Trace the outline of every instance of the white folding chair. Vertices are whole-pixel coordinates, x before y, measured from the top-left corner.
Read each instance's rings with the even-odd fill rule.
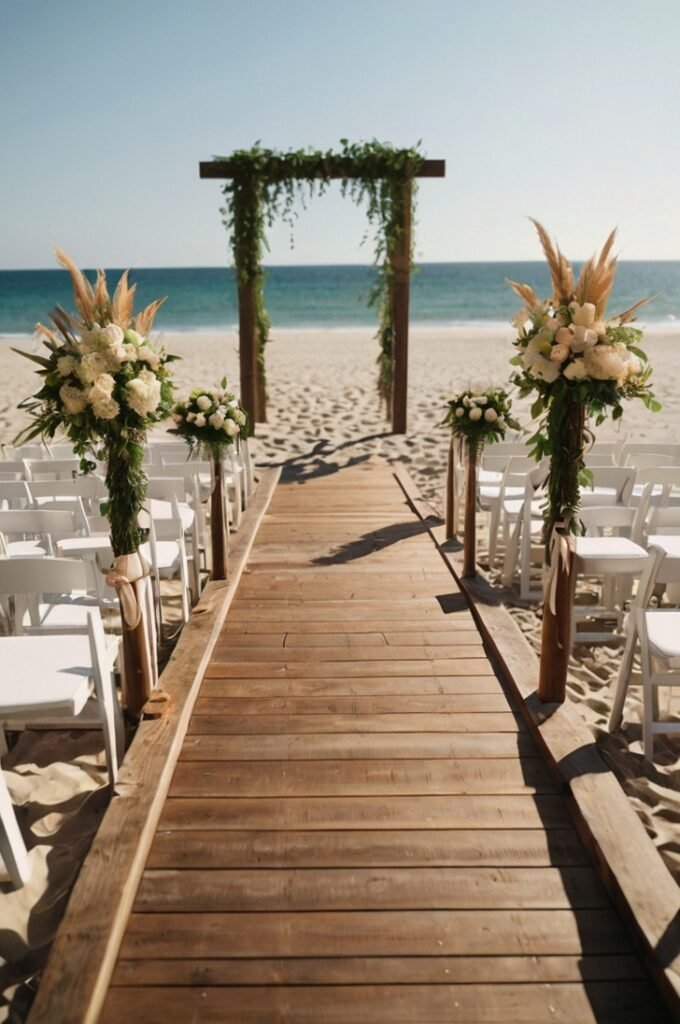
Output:
[[[505,547],[504,565],[501,580],[504,586],[511,587],[518,563],[520,570],[520,597],[524,600],[540,600],[543,592],[542,579],[537,586],[532,584],[532,568],[537,562],[542,568],[545,554],[543,539],[544,526],[543,507],[547,498],[541,489],[546,481],[548,470],[547,464],[540,464],[526,475],[523,498],[510,498],[503,501],[501,510],[503,534],[508,537]]]
[[[31,873],[28,853],[18,825],[14,808],[3,773],[0,769],[0,878],[6,874],[16,889],[20,888],[29,882]]]
[[[488,560],[491,569],[495,565],[499,534],[502,521],[502,511],[504,502],[514,499],[523,502],[527,478],[537,467],[535,460],[528,456],[510,456],[507,461],[500,482],[496,484],[482,485],[478,486],[479,502],[482,508],[488,508],[490,512],[489,527]],[[507,533],[503,539],[506,545],[508,540]]]
[[[87,565],[83,560],[46,556],[42,558],[18,558],[0,559],[0,599],[7,608],[11,597],[14,602],[14,612],[10,619],[13,635],[80,632],[87,630],[87,612],[99,602]]]
[[[627,504],[635,482],[636,472],[634,467],[621,467],[610,465],[600,466],[595,465],[588,467],[593,482],[581,488],[581,498],[580,507],[614,505],[623,505]]]
[[[637,457],[641,455],[653,454],[665,455],[670,456],[675,463],[680,463],[680,444],[671,442],[657,441],[659,442],[637,442],[625,443],[622,447],[619,460],[621,465],[635,465]]]
[[[6,749],[4,730],[83,728],[102,728],[110,781],[114,783],[124,748],[124,731],[121,711],[116,692],[113,666],[118,654],[118,643],[107,646],[99,610],[93,609],[88,612],[87,634],[71,634],[56,636],[22,636],[0,637],[0,657],[3,667],[0,683],[0,742]]]
[[[0,480],[0,509],[6,509],[11,510],[28,508],[32,502],[31,494],[25,481],[15,480]]]
[[[636,510],[628,507],[607,505],[580,509],[579,517],[585,529],[585,536],[574,537],[574,571],[579,576],[597,579],[601,585],[601,598],[598,606],[574,607],[572,617],[572,643],[597,643],[622,642],[625,638],[621,632],[625,602],[630,595],[634,578],[642,573],[647,561],[647,550],[630,538],[635,528]],[[578,619],[615,621],[614,629],[601,627],[578,631]]]
[[[61,539],[75,535],[78,530],[75,512],[66,510],[28,508],[15,510],[0,510],[0,534],[3,549],[0,553],[8,557],[28,556],[33,557],[42,557],[46,554],[54,554],[54,545]]]
[[[69,480],[81,474],[79,458],[75,457],[60,459],[51,459],[47,456],[40,459],[25,459],[26,475],[26,480],[55,479]]]
[[[26,480],[26,466],[24,460],[12,459],[0,460],[0,480],[4,480],[8,481],[15,480]]]
[[[140,517],[140,523],[145,526],[148,522],[149,539],[140,545],[140,552],[151,565],[158,615],[158,635],[160,640],[163,620],[160,580],[165,579],[179,579],[181,589],[180,593],[183,624],[188,622],[190,613],[191,588],[183,524],[176,496],[171,503],[171,514],[164,518],[154,516]]]
[[[28,481],[28,487],[34,506],[50,506],[56,501],[62,502],[68,499],[72,499],[76,505],[75,499],[82,499],[87,515],[99,513],[101,502],[107,500],[108,494],[105,482],[100,476],[93,474],[78,476],[72,479],[44,479]]]
[[[628,620],[626,643],[617,681],[608,728],[613,732],[621,726],[626,695],[631,682],[641,682],[643,690],[643,750],[647,760],[653,757],[654,736],[660,733],[680,733],[680,722],[659,721],[658,689],[662,686],[680,686],[680,609],[650,608],[649,603],[656,587],[660,584],[680,585],[680,535],[652,535],[649,540],[649,558]],[[640,678],[634,678],[632,671],[634,655],[639,642],[641,673]]]
[[[202,494],[203,482],[207,476],[210,480],[210,463],[202,461],[184,463],[149,467],[147,497],[153,501],[170,501],[177,498],[185,529],[185,535],[189,545],[192,594],[197,601],[201,591],[201,569],[206,548],[206,510]],[[182,481],[182,489],[177,486],[177,480]],[[166,488],[165,481],[171,481]]]

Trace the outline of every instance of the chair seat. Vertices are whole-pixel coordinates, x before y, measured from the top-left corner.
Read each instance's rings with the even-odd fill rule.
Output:
[[[0,637],[0,657],[3,667],[0,677],[0,720],[29,713],[34,717],[37,709],[52,713],[76,716],[81,712],[90,696],[93,672],[89,636],[72,634],[67,636],[36,636]]]
[[[7,556],[11,558],[26,557],[32,557],[41,558],[47,556],[47,550],[43,542],[36,540],[27,540],[23,541],[11,541],[6,543]]]
[[[498,485],[502,481],[503,475],[501,472],[489,470],[483,468],[479,468],[477,474],[478,485]]]
[[[650,653],[655,657],[664,659],[668,663],[670,668],[680,668],[680,610],[658,609],[650,609],[645,612],[645,617]]]
[[[617,492],[615,488],[599,487],[582,489],[580,501],[583,507],[614,505],[618,504],[617,497]]]
[[[508,517],[513,518],[517,518],[522,512],[524,504],[524,500],[520,499],[511,499],[503,502],[503,510]],[[542,509],[545,503],[545,499],[534,499],[531,504],[531,514],[533,518],[542,520],[543,514]]]
[[[627,538],[619,537],[578,537],[573,540],[578,571],[593,574],[636,574],[642,572],[648,557],[644,548]]]
[[[172,577],[178,572],[181,564],[181,551],[179,545],[176,541],[168,540],[166,541],[156,541],[156,552],[158,569],[161,575],[165,576],[166,574]],[[140,546],[140,552],[147,561],[151,562],[152,558],[151,553],[151,545],[146,542]]]

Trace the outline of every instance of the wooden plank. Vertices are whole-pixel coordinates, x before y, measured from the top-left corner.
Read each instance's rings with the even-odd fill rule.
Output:
[[[472,713],[341,715],[256,716],[220,715],[193,715],[187,733],[234,735],[266,735],[334,732],[357,733],[402,732],[410,733],[419,731],[452,733],[461,732],[497,732],[516,733],[523,728],[513,714],[509,712]]]
[[[496,793],[555,793],[557,789],[542,758],[505,758],[467,759],[456,762],[444,759],[394,760],[375,760],[269,761],[264,763],[191,761],[177,763],[172,785],[171,796],[205,797],[210,796],[275,797],[375,795]]]
[[[206,869],[246,868],[369,867],[451,867],[455,866],[526,867],[574,866],[589,864],[589,859],[572,827],[556,830],[495,828],[483,831],[462,829],[309,831],[291,830],[285,832],[266,830],[251,831],[187,830],[158,830],[147,863],[148,868]]]
[[[431,619],[439,623],[465,622],[469,625],[471,620],[465,599],[461,594],[448,601],[439,602],[426,599],[414,599],[403,602],[397,599],[393,601],[316,601],[312,604],[292,599],[280,602],[238,599],[230,611],[230,622],[281,621],[291,623],[299,621],[312,622],[333,622],[342,624],[353,621],[364,621],[368,619],[410,623],[415,618]],[[447,614],[446,607],[451,608]]]
[[[249,697],[220,696],[198,697],[195,708],[196,715],[279,716],[324,715],[339,716],[349,715],[469,713],[501,713],[507,710],[508,704],[505,694],[500,689],[495,693],[469,693],[449,694],[364,696],[360,695],[333,696]]]
[[[198,870],[146,870],[140,883],[134,908],[134,913],[196,913],[298,911],[452,910],[555,909],[587,909],[609,907],[609,900],[592,868],[588,866],[569,868],[502,868],[470,867],[283,869],[265,872],[260,869]]]
[[[246,650],[242,648],[233,649],[229,643],[220,641],[216,646],[213,661],[218,664],[243,661],[280,663],[293,662],[300,664],[311,662],[317,664],[348,661],[352,662],[371,661],[379,662],[424,660],[429,661],[458,660],[478,658],[488,662],[482,646],[460,644],[410,647],[338,646],[314,649],[300,648],[270,648],[256,644]]]
[[[168,798],[159,825],[160,829],[245,830],[263,829],[274,830],[301,829],[425,829],[454,828],[472,829],[525,828],[565,828],[571,824],[564,802],[560,797],[549,795],[470,795],[437,796],[425,795],[414,801],[411,797],[387,796],[380,797],[290,798]]]
[[[467,1024],[471,1021],[479,1024],[541,1024],[548,1020],[561,1024],[636,1024],[661,1020],[648,983],[631,980],[582,984],[497,984],[429,985],[305,986],[180,988],[128,987],[111,989],[101,1024],[115,1024],[124,1019],[162,1020],[169,1023],[201,1020],[201,1024],[222,1024],[251,1022],[294,1021],[298,1024],[345,1024],[349,1018],[357,1024],[385,1024],[386,1019],[395,1024]]]
[[[54,1024],[58,1021],[95,1020],[104,999],[130,909],[177,760],[205,668],[219,634],[260,522],[278,480],[278,470],[261,471],[259,483],[230,552],[231,580],[208,584],[162,675],[159,686],[172,697],[169,709],[161,718],[143,720],[120,769],[114,795],[79,874],[49,956],[30,1015],[31,1024]]]
[[[226,735],[187,735],[181,754],[181,761],[254,761],[265,762],[269,760],[304,761],[308,760],[372,758],[425,758],[432,759],[501,758],[518,758],[522,755],[535,755],[537,751],[533,741],[526,733],[401,733],[351,734],[335,733],[317,734],[259,736],[254,742],[252,736]]]
[[[355,678],[255,679],[205,679],[201,692],[206,697],[231,696],[251,697],[318,696],[354,695],[358,696],[447,694],[453,693],[468,694],[499,693],[503,688],[496,676],[475,676],[411,677],[377,676],[366,679]]]
[[[308,958],[192,960],[124,960],[118,962],[111,984],[120,986],[320,985],[421,984],[434,985],[467,984],[553,984],[561,982],[623,981],[647,978],[636,956],[620,954],[587,957],[563,956],[452,957]]]
[[[615,912],[608,908],[574,912],[570,910],[439,910],[351,912],[293,912],[183,914],[132,914],[121,948],[123,959],[169,957],[202,958],[305,957],[434,955],[563,955],[627,953],[632,951]]]
[[[199,166],[199,177],[205,179],[221,179],[233,177],[239,170],[238,165],[228,159],[215,159],[208,161],[200,161]],[[355,177],[351,157],[346,161],[339,157],[329,167],[326,161],[323,170],[319,170],[319,177],[342,178],[350,180]],[[428,159],[420,161],[417,172],[412,176],[419,178],[437,178],[444,177],[446,172],[446,161],[442,159]],[[381,177],[380,171],[376,171],[376,178]]]
[[[422,636],[439,636],[443,634],[450,637],[453,642],[462,631],[465,643],[474,642],[479,635],[471,617],[459,613],[454,616],[441,616],[418,620],[415,616],[412,621],[376,620],[354,620],[321,622],[315,621],[302,621],[288,625],[284,612],[280,618],[269,621],[259,619],[238,621],[229,616],[222,633],[224,640],[237,636],[252,636],[265,635],[284,631],[285,635],[295,638],[296,642],[302,643],[303,638],[314,635],[329,636],[360,636],[366,634],[390,634],[396,638],[402,636],[412,636],[419,631]]]
[[[368,677],[388,674],[399,676],[477,675],[490,676],[494,672],[485,658],[454,659],[413,659],[382,662],[369,660],[343,661],[323,661],[323,673],[329,677]],[[319,673],[320,661],[300,662],[293,658],[282,663],[274,663],[224,660],[220,654],[213,658],[206,672],[207,678],[301,678],[316,677]]]

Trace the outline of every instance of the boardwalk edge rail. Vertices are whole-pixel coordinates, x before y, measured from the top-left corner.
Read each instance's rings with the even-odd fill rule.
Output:
[[[97,1024],[125,929],[202,680],[253,545],[279,479],[280,469],[261,470],[259,483],[230,549],[230,580],[208,582],[158,683],[172,697],[169,709],[161,718],[143,720],[123,763],[115,791],[81,869],[56,936],[28,1020],[30,1024]]]
[[[462,546],[456,541],[446,541],[443,522],[421,498],[419,488],[405,470],[394,466],[396,478],[408,502],[424,524],[467,601],[475,621],[499,671],[510,690],[553,775],[563,788],[577,828],[599,874],[675,1021],[680,1021],[680,891],[614,774],[605,763],[588,728],[573,703],[558,705],[544,704],[537,699],[538,658],[488,581],[481,575],[468,579],[462,578]]]

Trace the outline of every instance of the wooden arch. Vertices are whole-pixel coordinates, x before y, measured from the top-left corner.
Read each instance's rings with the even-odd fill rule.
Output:
[[[394,331],[392,351],[393,369],[392,408],[392,429],[394,433],[406,434],[407,424],[408,349],[411,240],[412,236],[412,202],[411,175],[405,181],[402,227],[398,241],[389,255],[393,270],[392,301]],[[260,386],[257,353],[257,339],[253,285],[247,283],[238,287],[239,321],[239,343],[241,400],[253,423],[265,420],[263,390]],[[199,168],[201,179],[229,179],[235,176],[236,165],[228,160],[200,161]],[[445,177],[445,160],[423,160],[412,177],[425,178]],[[338,159],[337,164],[325,170],[325,177],[337,179],[349,179],[359,176],[353,172],[351,160]]]

